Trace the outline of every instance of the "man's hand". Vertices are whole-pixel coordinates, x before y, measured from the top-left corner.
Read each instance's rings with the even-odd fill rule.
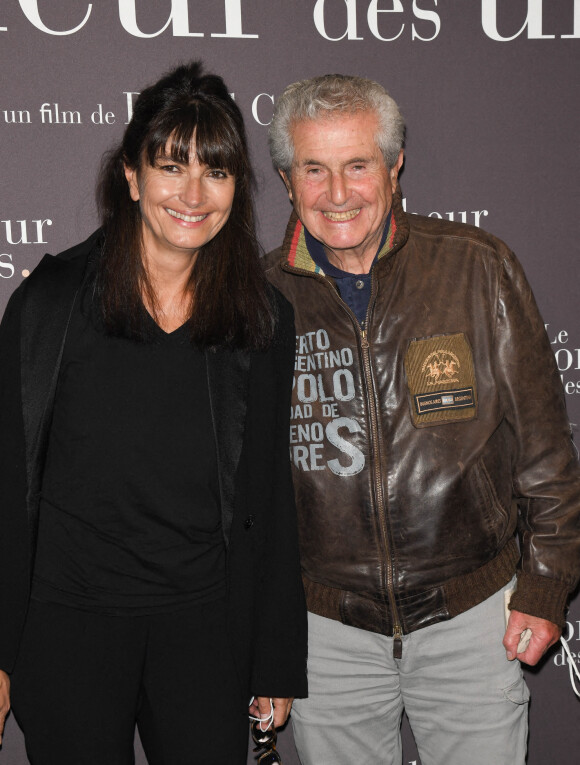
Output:
[[[547,620],[528,615],[512,609],[503,642],[508,660],[518,659],[522,662],[533,666],[540,660],[543,655],[559,638],[562,630],[555,624]],[[517,648],[522,632],[529,628],[532,633],[528,647],[521,653],[517,654]]]
[[[10,708],[10,678],[4,671],[0,670],[0,746],[2,742],[2,736],[4,728],[5,720]]]
[[[274,719],[273,724],[275,728],[282,726],[288,718],[292,706],[293,698],[283,698],[255,697],[249,709],[250,715],[254,717],[260,717],[264,719],[269,718],[271,709],[270,702],[271,700],[274,710]]]

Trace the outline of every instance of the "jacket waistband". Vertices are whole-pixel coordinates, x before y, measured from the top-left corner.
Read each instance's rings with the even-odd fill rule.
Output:
[[[496,557],[475,571],[452,578],[440,586],[420,593],[396,597],[403,630],[406,634],[435,623],[453,618],[482,602],[508,583],[514,575],[519,557],[519,552],[515,540],[510,540]],[[312,581],[303,575],[308,611],[367,631],[391,636],[393,632],[392,620],[386,601],[377,600],[357,593],[332,587]]]

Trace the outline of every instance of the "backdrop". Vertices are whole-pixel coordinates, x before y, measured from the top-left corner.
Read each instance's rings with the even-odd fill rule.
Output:
[[[46,252],[55,253],[85,238],[96,225],[93,197],[94,178],[101,154],[120,138],[137,92],[179,62],[196,57],[223,76],[245,116],[259,185],[258,206],[260,234],[265,250],[280,244],[290,207],[282,184],[271,168],[267,151],[267,127],[275,100],[288,82],[332,71],[360,75],[381,81],[400,105],[408,125],[407,155],[401,181],[408,211],[480,225],[507,241],[519,256],[535,291],[562,375],[572,423],[580,418],[580,330],[577,319],[579,221],[578,206],[580,83],[580,0],[267,0],[2,0],[0,7],[0,142],[2,199],[0,210],[0,313],[9,296]],[[569,686],[566,662],[561,648],[554,649],[538,669],[526,672],[532,695],[529,765],[576,762],[580,745],[580,705]],[[20,731],[10,718],[0,763],[19,765],[27,763]],[[575,662],[580,651],[580,598],[569,609],[567,632]],[[290,730],[279,742],[285,765],[298,763]],[[404,765],[420,763],[406,723]],[[146,763],[137,743],[139,765]]]

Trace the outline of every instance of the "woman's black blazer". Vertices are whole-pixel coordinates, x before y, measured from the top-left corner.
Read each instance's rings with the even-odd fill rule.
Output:
[[[300,576],[296,518],[288,452],[290,397],[295,341],[292,308],[278,292],[274,292],[278,316],[274,343],[264,352],[208,348],[206,354],[211,407],[217,448],[223,533],[227,547],[228,626],[244,704],[249,695],[288,697],[306,695],[306,612]],[[99,230],[86,241],[55,257],[47,255],[11,298],[0,326],[0,670],[12,671],[27,610],[38,520],[39,496],[54,397],[69,318],[90,257],[96,255]]]

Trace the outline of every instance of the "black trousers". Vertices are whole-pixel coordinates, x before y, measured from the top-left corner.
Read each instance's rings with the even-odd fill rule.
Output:
[[[150,765],[246,765],[248,732],[248,699],[243,698],[226,640],[224,601],[159,615],[135,617],[97,615],[54,604],[32,602],[15,671],[12,676],[12,708],[25,736],[27,754],[32,765],[134,765],[133,741],[136,724]]]

